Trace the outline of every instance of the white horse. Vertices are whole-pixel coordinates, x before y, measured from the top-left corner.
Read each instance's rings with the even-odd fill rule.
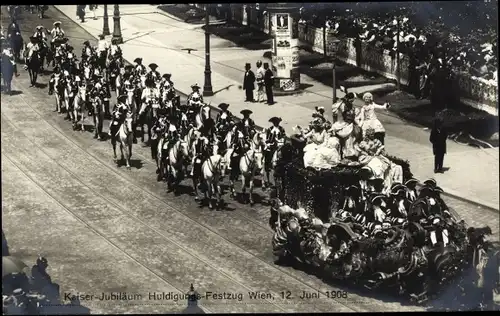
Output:
[[[64,101],[65,103],[65,92],[66,88],[62,83],[62,81],[59,74],[55,74],[53,86],[55,99],[56,103],[56,107],[55,111],[59,113],[62,113],[62,108],[66,107],[65,106]]]
[[[233,136],[233,131],[229,131],[226,135],[224,141],[226,145],[226,149],[224,155],[224,159],[228,162],[225,167],[229,167],[230,162],[232,158],[232,156],[234,152],[233,140],[234,134]]]
[[[128,109],[131,114],[132,118],[133,142],[135,143],[137,142],[136,135],[136,128],[138,123],[137,121],[138,117],[138,113],[135,94],[135,90],[131,89],[126,89],[126,94],[127,98],[125,103],[128,108]]]
[[[195,139],[196,139],[196,127],[195,129],[192,125],[184,136],[183,139],[187,144],[188,147],[190,151],[190,155],[192,155],[193,151],[192,151]],[[185,113],[182,113],[181,120],[181,122],[184,122],[184,119],[187,123],[187,117]],[[188,174],[188,167],[189,163],[185,165],[185,173]]]
[[[211,117],[211,111],[210,106],[206,105],[202,105],[204,106],[201,106],[198,114],[196,115],[195,120],[196,127],[199,129],[202,127],[205,120]]]
[[[263,168],[264,161],[264,157],[263,150],[265,145],[263,140],[265,136],[263,132],[256,132],[252,139],[250,143],[250,149],[244,153],[240,159],[239,164],[240,173],[242,177],[242,194],[245,195],[246,193],[246,182],[249,181],[249,193],[248,200],[252,206],[254,204],[253,197],[253,192],[254,180],[256,173],[260,172]],[[235,190],[234,189],[234,182],[230,180],[231,195],[234,197]]]
[[[78,120],[81,124],[81,128],[80,131],[83,132],[85,131],[85,125],[84,125],[87,109],[87,85],[83,85],[78,87],[78,92],[75,97],[73,103],[74,128],[77,129]],[[80,120],[77,119],[80,115]]]
[[[169,162],[167,168],[168,173],[167,180],[167,186],[169,191],[173,190],[175,194],[179,184],[183,177],[184,161],[189,159],[189,149],[187,143],[180,138],[170,149],[168,153]]]
[[[75,83],[70,80],[68,80],[65,87],[64,92],[64,100],[65,108],[67,112],[67,118],[68,118],[73,122],[73,126],[76,127],[76,119],[77,119],[74,115],[74,108],[73,110],[74,103],[73,103],[75,98],[77,97],[78,91],[76,88]]]
[[[132,120],[133,122],[132,115],[126,114],[125,120],[121,125],[118,131],[115,135],[112,135],[111,142],[113,149],[114,155],[114,159],[117,160],[116,150],[116,146],[117,138],[120,143],[121,161],[125,160],[126,162],[127,170],[131,168],[130,164],[130,160],[132,155],[132,146],[133,142],[132,131]],[[124,148],[125,150],[125,158],[124,155]]]
[[[205,183],[206,189],[204,193],[205,197],[209,202],[209,208],[212,209],[214,208],[213,201],[214,195],[216,195],[216,206],[219,207],[221,206],[221,199],[222,191],[220,187],[220,183],[225,174],[227,162],[224,157],[218,154],[214,154],[204,161],[201,167],[202,179]]]

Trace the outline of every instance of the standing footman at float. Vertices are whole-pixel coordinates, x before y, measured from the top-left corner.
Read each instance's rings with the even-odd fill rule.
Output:
[[[264,167],[266,172],[267,178],[263,185],[263,189],[270,185],[270,171],[272,168],[272,162],[273,156],[276,150],[283,145],[285,141],[286,133],[284,129],[279,123],[283,120],[279,117],[273,117],[268,120],[273,124],[273,125],[265,130],[266,134],[266,144],[264,153],[265,155],[265,165]]]

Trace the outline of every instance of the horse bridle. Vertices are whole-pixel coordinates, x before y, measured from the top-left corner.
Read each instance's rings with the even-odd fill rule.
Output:
[[[209,170],[213,173],[211,174],[215,174],[215,172],[213,171],[219,170],[219,166],[221,165],[222,159],[221,157],[218,162],[214,165],[212,160],[211,158],[213,157],[209,157],[208,159],[209,163]]]
[[[176,143],[172,149],[173,151],[174,149],[174,157],[177,162],[178,155],[181,149],[181,148],[180,144],[184,142],[180,138]]]

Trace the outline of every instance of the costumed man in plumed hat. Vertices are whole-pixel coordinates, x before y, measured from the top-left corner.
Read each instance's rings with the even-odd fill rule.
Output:
[[[200,92],[200,88],[198,84],[196,83],[190,87],[193,89],[187,99],[187,106],[193,108],[196,113],[199,109],[204,103],[203,97],[202,96]]]
[[[116,39],[112,39],[111,42],[111,44],[109,48],[109,59],[116,58],[120,58],[122,55],[122,51]]]
[[[137,75],[141,74],[146,73],[146,68],[142,63],[143,59],[141,58],[136,58],[134,61],[135,65],[136,64],[134,68],[135,74]]]
[[[139,117],[145,111],[148,105],[152,106],[153,113],[153,117],[157,118],[157,111],[159,107],[160,95],[159,89],[155,87],[154,81],[151,79],[147,79],[146,82],[146,87],[143,91],[141,97],[142,103],[141,108],[139,112]]]
[[[162,79],[166,79],[164,80],[169,83],[171,88],[173,89],[174,88],[174,84],[172,80],[171,79],[172,75],[169,73],[165,73],[164,75],[163,73]]]
[[[101,69],[105,69],[106,65],[106,60],[108,55],[109,45],[105,38],[104,34],[100,34],[99,37],[97,48],[98,60],[98,64]]]
[[[26,46],[25,55],[25,68],[27,69],[29,62],[34,53],[35,53],[40,51],[40,49],[37,38],[33,37],[35,36],[30,36],[30,44],[29,42]]]
[[[407,187],[406,194],[407,199],[411,202],[413,202],[416,200],[417,196],[417,191],[416,187],[419,181],[414,178],[412,178],[408,180],[403,184]]]
[[[225,150],[226,142],[225,144],[224,140],[227,134],[231,129],[234,124],[233,120],[233,116],[231,112],[228,110],[229,104],[225,103],[222,103],[218,106],[221,110],[221,112],[217,115],[215,127],[217,131],[221,138],[221,143],[224,148],[220,148],[224,150]]]
[[[123,121],[128,110],[128,108],[126,104],[125,104],[127,97],[126,95],[120,95],[117,99],[118,103],[114,106],[112,114],[112,118],[109,125],[109,130],[108,134],[109,136],[116,135],[120,126],[120,125]]]
[[[157,174],[159,174],[159,169],[157,158],[158,160],[158,143],[160,139],[167,131],[169,124],[167,119],[166,114],[164,109],[160,109],[158,112],[159,118],[154,123],[151,129],[151,145],[150,143],[152,159],[154,159],[157,163]]]
[[[47,40],[46,33],[44,31],[44,27],[40,25],[38,26],[37,26],[33,35],[35,37],[41,41],[45,41]]]
[[[168,123],[168,127],[166,136],[167,146],[167,150],[166,148],[167,154],[169,151],[175,143],[179,140],[180,136],[179,132],[177,129],[177,118],[174,116],[170,117],[167,117]],[[167,161],[168,159],[168,154],[167,156]]]
[[[92,56],[93,56],[94,52],[92,46],[91,46],[89,41],[88,40],[83,43],[83,45],[81,57],[82,61],[89,61]]]
[[[208,119],[210,120],[205,121],[203,125],[199,130],[198,136],[193,145],[194,152],[193,153],[191,176],[195,174],[199,176],[201,164],[212,155],[212,147],[215,141],[214,136],[214,123],[212,119]]]
[[[284,129],[279,123],[283,120],[279,117],[273,117],[269,119],[270,124],[272,122],[272,126],[266,129],[266,138],[265,161],[265,170],[268,171],[267,175],[269,178],[269,173],[272,167],[272,156],[277,149],[283,145],[285,141],[286,133]],[[266,182],[264,182],[263,187],[266,188],[270,184],[270,180],[268,177]]]
[[[160,80],[160,73],[156,70],[158,67],[159,66],[155,63],[152,63],[147,66],[151,69],[150,70],[147,74],[147,77],[155,82],[159,80]]]
[[[59,21],[57,21],[53,23],[54,28],[50,31],[51,37],[51,45],[52,49],[54,49],[55,41],[59,39],[61,40],[65,37],[65,33],[61,27],[61,22]]]
[[[243,116],[243,119],[239,122],[237,126],[239,130],[243,133],[244,137],[248,140],[253,137],[253,133],[255,132],[255,123],[251,117],[250,119],[250,115],[254,112],[248,109],[245,109],[240,112]]]

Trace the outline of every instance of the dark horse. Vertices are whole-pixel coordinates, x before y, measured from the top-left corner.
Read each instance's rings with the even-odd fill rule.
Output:
[[[27,61],[27,65],[26,63],[27,68],[30,78],[31,85],[32,87],[36,85],[36,80],[37,82],[38,75],[41,71],[41,58],[39,54],[39,52],[33,52],[32,56]]]

